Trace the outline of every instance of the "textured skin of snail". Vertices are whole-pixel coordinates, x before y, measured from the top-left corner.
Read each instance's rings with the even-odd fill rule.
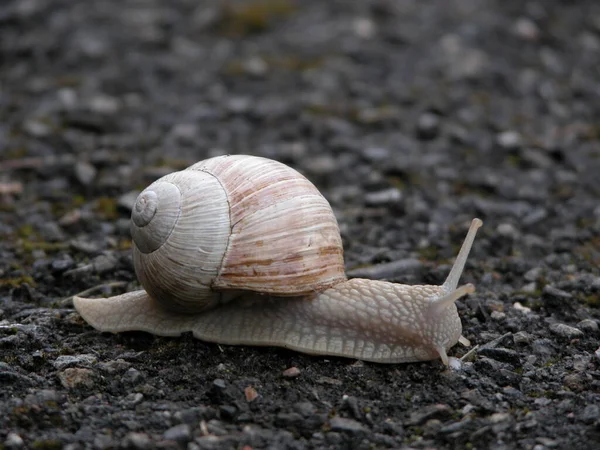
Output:
[[[457,286],[476,233],[482,222],[474,219],[455,263],[445,283],[441,286],[409,285],[362,279],[347,280],[339,269],[329,272],[327,268],[319,268],[319,272],[327,275],[323,287],[306,289],[300,286],[297,295],[287,285],[281,295],[273,287],[262,293],[254,278],[245,273],[242,278],[249,278],[250,288],[238,285],[221,287],[212,283],[209,294],[199,293],[203,300],[199,310],[191,312],[188,307],[196,294],[185,297],[172,308],[165,298],[169,299],[169,289],[153,288],[132,292],[105,299],[74,297],[75,308],[90,325],[101,331],[116,332],[139,330],[163,336],[177,336],[186,331],[203,341],[234,345],[278,346],[309,354],[338,356],[382,363],[397,363],[440,359],[448,365],[447,351],[458,342],[468,345],[468,341],[461,336],[462,328],[455,304],[457,299],[475,290],[472,284]],[[142,228],[150,223],[160,207],[158,200],[165,193],[156,194],[141,193],[134,208],[132,234],[136,241],[136,226]],[[141,254],[154,255],[158,247],[138,238]],[[141,263],[134,255],[137,276],[142,280],[153,277],[137,266]],[[177,272],[172,268],[166,270],[169,286],[177,284]],[[168,214],[178,216],[183,214],[167,202]],[[261,162],[262,158],[237,156],[231,158],[250,158],[243,163]],[[180,194],[168,186],[166,196],[176,197]],[[327,249],[336,248],[329,243],[334,237],[328,237],[324,244]],[[311,249],[312,236],[304,245]],[[160,230],[154,234],[168,234]],[[329,224],[323,230],[330,232]]]

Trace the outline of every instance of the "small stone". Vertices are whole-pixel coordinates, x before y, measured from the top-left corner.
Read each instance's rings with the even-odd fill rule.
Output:
[[[384,147],[368,147],[362,152],[362,156],[369,160],[373,162],[386,161],[390,159],[391,153],[389,149]]]
[[[125,373],[122,378],[124,382],[126,382],[129,384],[134,385],[138,384],[143,381],[145,377],[144,376],[141,372],[134,368],[129,368]]]
[[[533,293],[537,291],[538,290],[538,286],[537,282],[534,281],[526,284],[522,286],[520,290],[524,292]]]
[[[94,379],[93,381],[94,373],[92,370],[84,368],[68,368],[58,374],[59,379],[64,388],[71,389],[82,387],[89,388],[94,387]]]
[[[367,39],[371,38],[375,35],[376,31],[376,24],[369,18],[365,17],[361,17],[354,20],[353,26],[353,30],[355,34],[359,37],[363,39]]]
[[[532,336],[528,333],[524,331],[519,331],[513,335],[513,340],[515,344],[522,345],[530,344],[532,340]]]
[[[411,413],[410,418],[408,422],[409,425],[420,425],[431,419],[436,418],[442,420],[446,419],[450,417],[452,413],[452,409],[448,405],[442,404],[436,404],[422,408],[415,412]]]
[[[520,365],[520,359],[518,353],[515,351],[510,349],[498,347],[494,348],[489,348],[484,346],[479,349],[478,352],[481,355],[486,356],[493,359],[497,361],[506,362],[518,366]]]
[[[449,357],[448,360],[448,369],[452,371],[461,371],[463,367],[463,363],[462,362],[459,358],[453,357]]]
[[[23,447],[24,446],[24,442],[20,435],[14,432],[9,432],[4,442],[4,446],[8,449],[18,449]]]
[[[250,75],[258,77],[264,76],[268,72],[269,67],[265,60],[259,57],[252,57],[245,61],[244,66],[245,71]]]
[[[294,366],[291,367],[283,371],[282,376],[288,378],[294,378],[298,377],[301,373],[300,369]]]
[[[506,315],[504,312],[496,311],[492,311],[490,315],[491,319],[499,321],[505,319]]]
[[[572,297],[573,296],[569,293],[565,291],[559,289],[550,285],[546,285],[542,291],[543,295],[553,299],[564,300],[571,299]]]
[[[121,106],[121,102],[118,98],[103,94],[99,94],[89,99],[88,106],[91,111],[104,115],[110,115],[114,114],[118,112]]]
[[[543,270],[542,268],[538,267],[531,269],[524,274],[523,277],[526,280],[532,282],[536,281],[542,276]]]
[[[433,437],[439,434],[439,432],[442,427],[442,423],[440,420],[436,419],[431,419],[426,422],[423,426],[423,434],[428,437]]]
[[[531,343],[533,353],[540,356],[553,356],[555,353],[552,342],[548,339],[536,339]]]
[[[499,423],[512,420],[511,419],[511,415],[508,413],[494,413],[487,419],[492,423]]]
[[[499,133],[496,137],[496,142],[501,149],[508,150],[515,150],[521,147],[521,136],[518,132],[514,131],[504,131],[506,132]]]
[[[88,186],[92,183],[96,176],[97,172],[96,168],[91,164],[87,162],[83,161],[78,161],[75,165],[74,170],[75,176],[78,181],[84,186]]]
[[[347,432],[353,434],[360,434],[366,432],[368,429],[362,424],[356,420],[339,417],[332,417],[329,422],[332,430],[334,431]]]
[[[164,440],[170,440],[180,442],[186,442],[190,441],[191,437],[191,427],[187,424],[181,424],[168,428],[163,435]]]
[[[251,386],[247,386],[244,390],[245,397],[247,402],[252,402],[257,399],[259,395],[255,388]]]
[[[99,450],[107,450],[113,448],[114,448],[114,442],[111,436],[105,434],[101,434],[96,436],[95,436],[93,440],[93,448]]]
[[[523,305],[519,302],[515,302],[513,305],[513,307],[514,309],[522,312],[527,314],[532,312],[531,308],[527,307]],[[528,291],[524,289],[531,285],[527,285],[521,290],[525,290],[526,292]],[[534,284],[535,286],[535,282],[530,284]],[[528,292],[532,292],[534,291],[530,291]]]
[[[310,417],[315,415],[316,408],[312,403],[308,402],[298,402],[293,405],[293,408],[304,417]]]
[[[123,448],[132,448],[138,450],[144,450],[152,447],[151,446],[152,442],[150,438],[147,434],[138,432],[129,432],[125,437],[123,441]]]
[[[40,389],[32,392],[25,397],[25,405],[41,405],[49,403],[60,404],[64,403],[66,401],[66,397],[62,394],[59,394],[57,391],[49,389]]]
[[[114,270],[118,263],[118,259],[116,255],[112,252],[107,251],[92,260],[92,264],[93,268],[96,273],[100,274]]]
[[[365,196],[365,203],[369,206],[378,206],[392,204],[392,205],[397,204],[401,201],[402,197],[402,192],[396,187],[391,188],[379,191],[368,193]]]
[[[427,140],[435,138],[438,135],[440,126],[440,119],[438,115],[430,112],[425,112],[419,116],[417,123],[417,135],[420,139]]]
[[[90,354],[82,354],[78,355],[62,355],[56,358],[52,364],[56,369],[61,370],[66,369],[64,368],[80,365],[89,365],[95,363],[97,360],[95,356]]]
[[[336,386],[340,386],[344,383],[341,380],[334,378],[323,376],[321,376],[315,380],[316,383],[321,384]]]
[[[496,229],[497,233],[502,236],[511,238],[513,239],[518,237],[519,233],[517,229],[510,223],[500,223]]]
[[[568,375],[563,378],[563,385],[573,391],[577,392],[581,392],[587,388],[588,380],[586,373],[574,373]]]
[[[588,424],[592,424],[596,422],[600,421],[600,406],[595,404],[591,404],[586,406],[581,414],[580,418],[584,423]]]
[[[230,402],[238,398],[238,391],[232,387],[228,385],[226,381],[222,379],[214,379],[209,391],[209,395],[212,399],[218,403],[223,404]]]
[[[33,137],[45,137],[51,134],[52,130],[49,125],[40,120],[31,118],[26,121],[23,125],[24,130]]]
[[[559,323],[551,324],[549,328],[551,332],[559,336],[569,339],[573,339],[581,337],[585,334],[582,331],[574,327],[569,326],[565,324]]]
[[[352,416],[356,419],[360,419],[362,418],[362,414],[359,406],[358,401],[355,397],[346,395],[343,395],[343,398],[342,398],[344,406],[351,412]]]
[[[577,323],[577,328],[583,330],[581,331],[585,331],[593,333],[598,331],[599,327],[597,321],[596,321],[592,319],[585,319]]]
[[[122,359],[115,359],[117,360],[112,360],[100,363],[99,364],[99,368],[109,374],[121,373],[128,369],[132,364]]]
[[[61,273],[71,269],[75,266],[74,260],[68,255],[64,255],[61,259],[57,259],[52,261],[51,266],[52,271],[56,273]]]
[[[138,404],[142,402],[144,398],[143,394],[139,392],[135,393],[131,393],[126,396],[124,400],[126,404],[133,406]]]
[[[309,158],[306,164],[306,170],[312,174],[319,176],[326,176],[331,175],[339,170],[338,161],[332,157],[323,155],[324,156],[313,157],[315,158]]]
[[[253,104],[251,97],[233,97],[228,100],[226,105],[228,109],[231,113],[237,114],[241,114],[245,113],[250,110]]]
[[[536,41],[540,35],[540,31],[538,27],[534,22],[529,19],[525,17],[520,17],[514,24],[512,30],[515,35],[524,40],[531,41]]]
[[[185,144],[189,143],[193,143],[197,138],[199,132],[197,124],[191,123],[180,123],[173,126],[169,135],[177,141]]]

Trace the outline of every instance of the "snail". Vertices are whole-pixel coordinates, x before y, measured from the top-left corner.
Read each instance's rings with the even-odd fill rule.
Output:
[[[139,330],[163,336],[176,336],[189,331],[203,341],[234,345],[279,346],[309,354],[338,356],[383,363],[397,363],[440,359],[448,366],[447,351],[458,342],[471,345],[463,335],[455,300],[475,291],[472,284],[457,286],[481,220],[474,218],[455,262],[443,285],[408,285],[365,279],[347,279],[344,270],[343,249],[337,221],[327,201],[310,181],[295,170],[279,162],[255,156],[233,155],[208,159],[157,180],[140,193],[132,210],[131,229],[135,273],[144,289],[104,299],[74,297],[74,306],[84,320],[100,331],[116,332]]]

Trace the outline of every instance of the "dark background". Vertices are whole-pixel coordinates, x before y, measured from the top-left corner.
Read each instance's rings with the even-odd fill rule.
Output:
[[[599,311],[600,289],[600,5],[594,1],[394,1],[250,0],[246,1],[126,0],[3,0],[0,13],[0,448],[113,448],[437,448],[506,449],[597,448],[600,431]],[[477,285],[477,292],[458,304],[466,337],[480,347],[455,371],[445,370],[439,361],[387,366],[333,358],[311,357],[280,349],[218,346],[185,337],[160,339],[144,333],[102,334],[88,327],[72,309],[71,295],[102,284],[92,295],[111,295],[137,288],[130,255],[129,209],[138,191],[158,177],[207,157],[229,153],[246,153],[279,159],[306,174],[330,201],[340,224],[349,273],[408,283],[442,283],[473,216],[484,221],[462,280]],[[291,366],[301,371],[295,379],[282,375]],[[459,358],[469,350],[456,346],[450,353]]]

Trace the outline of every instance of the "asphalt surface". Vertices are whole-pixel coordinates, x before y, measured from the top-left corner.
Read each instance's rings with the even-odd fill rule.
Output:
[[[393,448],[413,449],[595,449],[600,443],[600,4],[592,1],[374,1],[258,0],[221,2],[177,0],[120,1],[4,0],[0,12],[0,449],[160,448],[215,449]],[[132,265],[129,212],[137,193],[156,178],[205,158],[228,153],[267,156],[296,168],[313,181],[330,202],[340,225],[348,274],[411,284],[443,282],[473,216],[484,221],[461,281],[474,283],[478,290],[457,304],[470,349],[456,345],[449,354],[463,361],[450,371],[438,361],[391,365],[304,355],[282,349],[207,344],[191,337],[161,338],[140,332],[108,334],[95,331],[72,309],[71,296],[95,287],[89,295],[108,296],[139,288]]]

